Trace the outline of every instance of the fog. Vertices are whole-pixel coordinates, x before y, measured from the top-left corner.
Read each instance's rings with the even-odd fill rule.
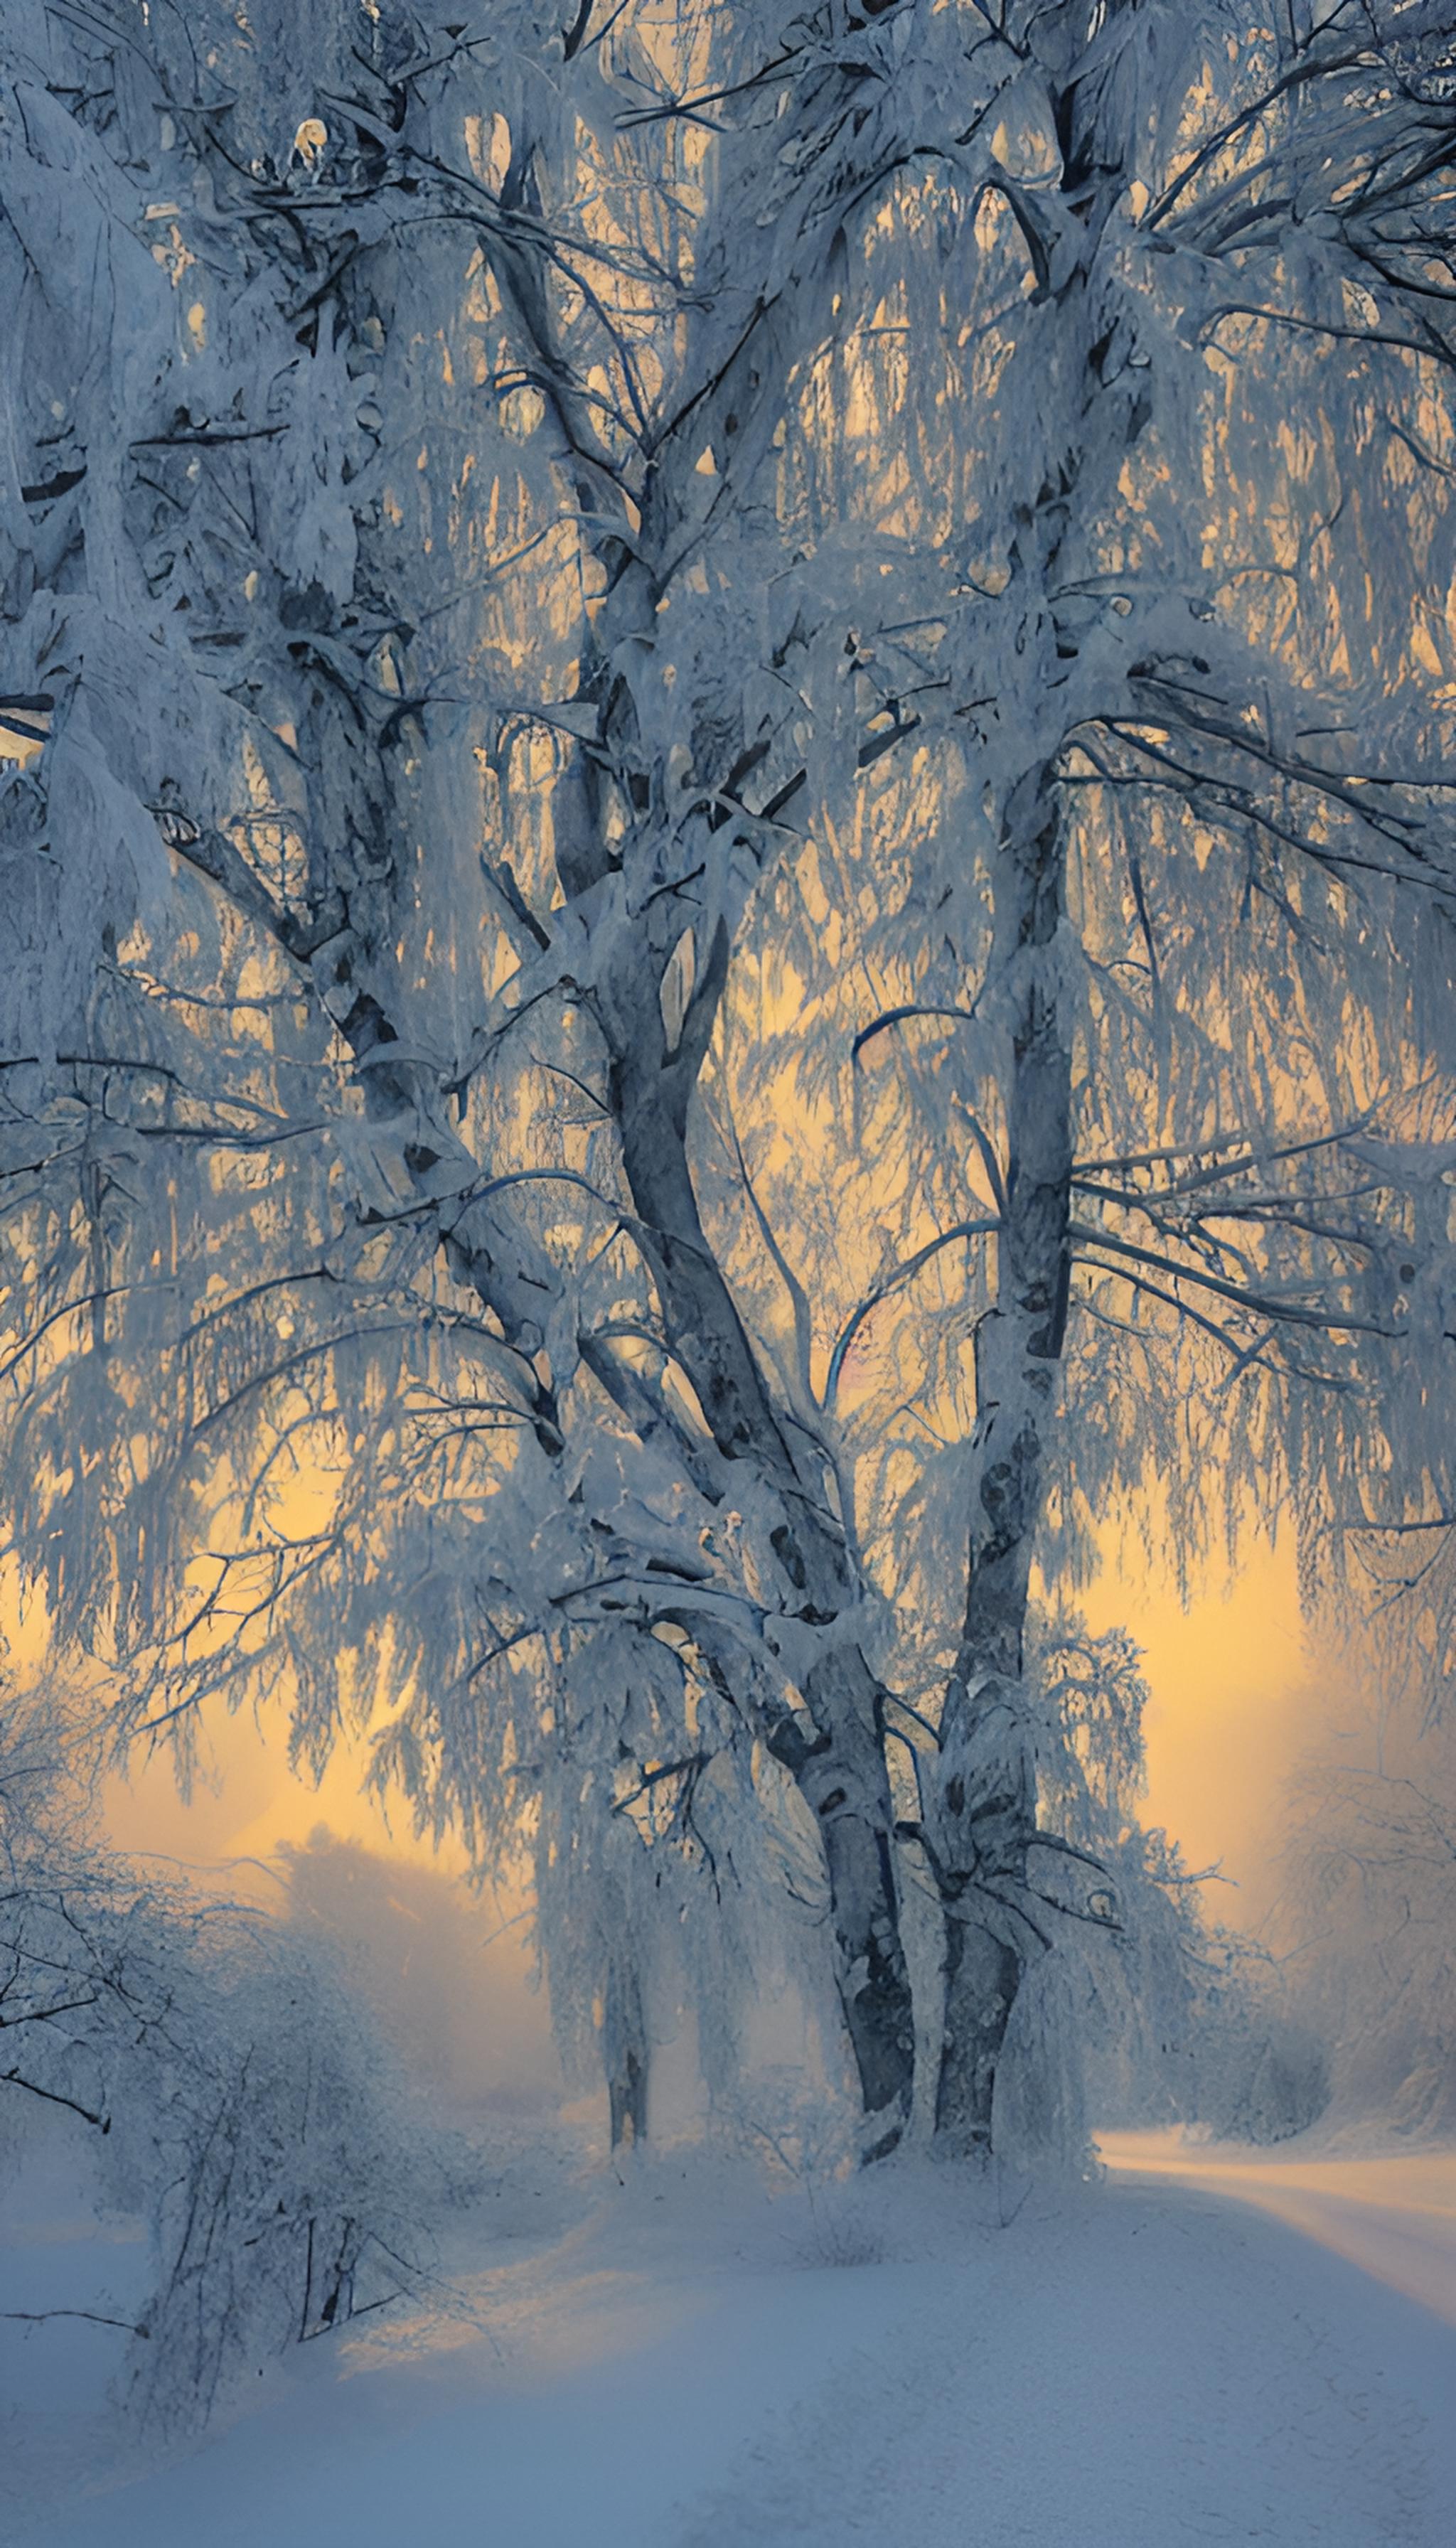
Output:
[[[514,2112],[543,2110],[559,2102],[563,2084],[553,2046],[545,1994],[535,1990],[526,1913],[521,1907],[497,1919],[492,1905],[436,1870],[336,1837],[320,1822],[303,1846],[285,1843],[280,1851],[291,1916],[304,1930],[321,1934],[342,1951],[349,1976],[413,2073],[451,2097]]]

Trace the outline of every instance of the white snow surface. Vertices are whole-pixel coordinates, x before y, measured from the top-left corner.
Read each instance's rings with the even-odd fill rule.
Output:
[[[1105,2135],[1099,2146],[1106,2165],[1137,2176],[1170,2178],[1253,2205],[1331,2249],[1397,2291],[1456,2325],[1456,2151],[1377,2149],[1362,2155],[1337,2154],[1326,2134],[1263,2151],[1191,2144],[1179,2133]]]
[[[1114,2173],[1055,2192],[969,2184],[956,2170],[908,2161],[854,2184],[768,2198],[748,2173],[688,2151],[583,2178],[558,2141],[508,2165],[447,2263],[477,2313],[474,2325],[422,2318],[301,2350],[199,2443],[167,2459],[118,2441],[101,2402],[123,2338],[80,2319],[0,2326],[0,2537],[25,2548],[1163,2548],[1249,2540],[1300,2548],[1444,2548],[1456,2534],[1456,2326],[1360,2265],[1261,2208],[1260,2178],[1310,2173],[1296,2153],[1256,2158],[1130,2137],[1109,2145]],[[98,2226],[58,2163],[10,2193],[0,2308],[125,2308],[140,2288],[141,2251],[126,2223]],[[1328,2159],[1318,2162],[1324,2209],[1388,2214],[1397,2286],[1408,2240],[1450,2257],[1452,2161],[1386,2160],[1375,2200],[1365,2161],[1342,2198]]]

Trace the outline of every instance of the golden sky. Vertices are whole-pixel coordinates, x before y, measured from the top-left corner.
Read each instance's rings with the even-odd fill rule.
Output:
[[[1245,1547],[1231,1579],[1224,1566],[1211,1570],[1186,1609],[1171,1579],[1149,1571],[1140,1543],[1130,1532],[1108,1540],[1108,1564],[1079,1603],[1095,1631],[1127,1625],[1144,1651],[1143,1670],[1153,1695],[1145,1720],[1148,1777],[1142,1820],[1168,1830],[1197,1871],[1218,1863],[1239,1889],[1211,1888],[1210,1915],[1235,1928],[1254,1922],[1277,1886],[1269,1863],[1277,1842],[1283,1784],[1321,1728],[1298,1595],[1292,1535],[1277,1549],[1258,1542]]]
[[[211,1870],[236,1859],[267,1859],[284,1843],[302,1844],[320,1823],[334,1836],[453,1874],[464,1873],[467,1859],[459,1845],[447,1841],[437,1853],[431,1839],[414,1837],[408,1807],[400,1802],[387,1815],[378,1800],[362,1791],[369,1762],[366,1744],[342,1740],[318,1784],[289,1764],[285,1711],[277,1705],[257,1720],[250,1709],[213,1715],[201,1750],[205,1768],[189,1800],[179,1795],[169,1758],[164,1752],[136,1763],[129,1777],[114,1776],[107,1785],[107,1819],[113,1839],[128,1852],[160,1852]]]

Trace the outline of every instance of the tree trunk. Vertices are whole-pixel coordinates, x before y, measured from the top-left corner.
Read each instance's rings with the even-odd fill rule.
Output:
[[[653,682],[661,601],[706,525],[698,463],[705,436],[732,439],[736,472],[746,487],[782,413],[795,360],[818,341],[831,289],[826,259],[807,251],[798,275],[779,275],[726,363],[718,352],[646,456],[635,506],[625,501],[590,397],[581,396],[560,356],[541,250],[495,242],[495,268],[556,410],[566,448],[594,473],[582,522],[606,582],[581,660],[577,704],[593,712],[593,750],[579,754],[553,807],[555,864],[566,901],[599,937],[603,893],[618,873],[631,884],[634,918],[619,929],[586,998],[607,1048],[608,1100],[669,1352],[692,1386],[721,1462],[744,1462],[778,1512],[757,1557],[765,1573],[777,1566],[782,1611],[828,1631],[859,1600],[859,1582],[821,1482],[801,1474],[728,1286],[702,1229],[686,1149],[687,1117],[729,967],[729,919],[699,922],[684,1014],[670,1033],[661,1003],[668,965],[698,903],[677,895],[679,806],[666,804],[640,730],[635,682]],[[866,2115],[882,2126],[875,2150],[893,2147],[910,2116],[914,2038],[910,1985],[902,1948],[879,1684],[858,1646],[834,1644],[806,1677],[801,1710],[761,1689],[745,1707],[797,1783],[822,1836],[836,1946],[837,1987]],[[742,707],[733,684],[682,712],[695,766],[725,783],[757,735],[733,730]],[[530,195],[532,149],[520,132],[504,193]]]
[[[1060,610],[1063,587],[1075,594],[1081,563],[1067,564],[1088,483],[1115,482],[1144,419],[1138,372],[1120,363],[1106,379],[1105,309],[1093,285],[1103,228],[1122,184],[1120,136],[1099,129],[1096,85],[1058,88],[1053,76],[1045,94],[1063,151],[1063,178],[1040,237],[1047,274],[1064,259],[1073,223],[1082,237],[1060,284],[1042,293],[1043,320],[1024,352],[1039,368],[1026,386],[1046,423],[1030,440],[1032,468],[1010,562],[1025,594],[1017,651],[1026,667],[1017,705],[1032,748],[1024,774],[1003,801],[987,988],[995,987],[1010,1034],[1004,1212],[994,1306],[977,1323],[965,1618],[943,1713],[939,1755],[923,1776],[922,1829],[947,1920],[947,2002],[936,2131],[950,2148],[989,2151],[997,2065],[1027,1959],[1050,1945],[1029,1891],[1029,1856],[1037,1821],[1036,1764],[1022,1674],[1030,1574],[1046,1493],[1046,1457],[1069,1301],[1072,1066],[1070,1006],[1060,943],[1065,917],[1065,838],[1057,791],[1058,752],[1085,704],[1072,673],[1082,646],[1075,615]]]
[[[652,976],[651,1008],[602,1017],[612,1057],[611,1087],[627,1181],[638,1212],[669,1346],[691,1382],[721,1457],[748,1462],[771,1491],[783,1517],[768,1534],[787,1615],[828,1630],[855,1603],[859,1590],[843,1532],[824,1500],[823,1484],[800,1476],[723,1275],[702,1231],[685,1146],[686,1103],[699,1063],[685,1034],[678,1053],[666,1053]],[[902,1941],[893,1838],[894,1812],[884,1755],[881,1687],[859,1646],[850,1640],[828,1648],[804,1678],[802,1710],[770,1704],[760,1710],[767,1747],[794,1778],[820,1832],[831,1900],[837,1990],[866,2117],[881,2128],[869,2155],[882,2155],[897,2143],[910,2116],[914,2063],[914,2012]],[[706,1041],[700,1016],[695,1041]]]
[[[900,1906],[892,1838],[893,1810],[884,1759],[881,1691],[858,1647],[831,1656],[809,1676],[805,1696],[820,1737],[797,1756],[789,1721],[769,1736],[770,1749],[789,1769],[821,1834],[830,1895],[838,1998],[867,2120],[881,2127],[865,2157],[883,2156],[898,2143],[909,2118],[914,2068],[914,2020],[908,1972],[900,1933]]]
[[[1027,1898],[1029,1851],[1036,1825],[1036,1771],[1022,1678],[1030,1573],[1046,1490],[1045,1457],[1067,1317],[1069,1274],[1071,1051],[1056,941],[1063,910],[1063,840],[1050,764],[1032,771],[1012,796],[1003,830],[992,965],[1014,985],[1005,1227],[999,1239],[996,1306],[981,1319],[975,1337],[976,1422],[973,1436],[966,1609],[925,1813],[926,1839],[947,1918],[946,2026],[937,2098],[937,2132],[949,2147],[969,2154],[989,2150],[996,2068],[1027,1956],[1046,1943]]]
[[[602,2016],[602,2051],[609,2098],[611,2147],[637,2146],[647,2138],[650,2055],[636,1968],[627,1958],[613,1957],[608,1968]]]
[[[977,2157],[990,2153],[995,2081],[1009,2018],[1020,1985],[1022,1962],[1013,1944],[989,1926],[948,1906],[945,1963],[945,2030],[935,2111],[935,2131],[938,2146],[953,2155]]]

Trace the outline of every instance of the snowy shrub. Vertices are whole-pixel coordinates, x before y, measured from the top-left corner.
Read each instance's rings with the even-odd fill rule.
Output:
[[[811,2182],[804,2187],[810,2217],[809,2227],[796,2245],[799,2261],[806,2267],[852,2268],[885,2262],[886,2242],[883,2232],[869,2213],[863,2195],[857,2188],[835,2185],[817,2187]]]
[[[855,2164],[863,2132],[842,2097],[797,2067],[774,2065],[744,2079],[735,2097],[722,2099],[717,2116],[718,2133],[731,2149],[756,2161],[776,2184],[828,2183],[845,2176]]]
[[[1197,1877],[1164,1833],[1141,1826],[1137,1811],[1145,1780],[1142,1717],[1148,1695],[1134,1641],[1121,1629],[1096,1637],[1065,1607],[1037,1622],[1035,1739],[1041,1842],[1027,1906],[1043,1923],[1046,1944],[1028,1962],[1009,2021],[995,2090],[993,2144],[1007,2162],[1037,2174],[1081,2171],[1096,2125],[1149,2126],[1181,2121],[1208,2124],[1222,2137],[1270,2143],[1309,2128],[1329,2100],[1329,2065],[1320,2032],[1297,2018],[1271,1963],[1245,1941],[1208,1922]]]
[[[6,1700],[0,1742],[0,2094],[71,2112],[98,2134],[107,2195],[147,2222],[155,2286],[135,2326],[128,2371],[137,2411],[170,2426],[203,2420],[231,2380],[297,2341],[309,2341],[401,2296],[434,2290],[431,2223],[465,2190],[464,2162],[415,2111],[372,2030],[320,1956],[257,1909],[201,1898],[178,1883],[143,1873],[100,1845],[79,1784],[58,1771],[63,1715],[51,1699]]]
[[[1143,1717],[1149,1695],[1137,1646],[1123,1629],[1093,1636],[1077,1613],[1064,1605],[1035,1618],[1032,1654],[1039,1845],[1032,1851],[1025,1908],[1043,1932],[1009,2020],[993,2114],[994,2146],[1012,2164],[1035,2173],[1083,2171],[1090,2129],[1101,2123],[1160,2123],[1192,2114],[1196,2061],[1211,1973],[1223,1973],[1223,1957],[1210,1955],[1195,1884],[1174,1844],[1138,1820],[1145,1775]]]
[[[775,2191],[799,2199],[803,2217],[792,2241],[795,2260],[805,2266],[848,2267],[881,2262],[885,2252],[884,2234],[855,2177],[864,2139],[863,2124],[825,2083],[808,2079],[801,2069],[774,2065],[743,2081],[737,2099],[726,2102],[718,2117],[719,2135],[733,2151],[752,2160]]]
[[[1329,2100],[1329,2065],[1324,2046],[1309,2028],[1261,2004],[1256,1994],[1236,1996],[1211,2028],[1198,2059],[1197,2116],[1218,2138],[1268,2145],[1294,2137],[1319,2120]]]

